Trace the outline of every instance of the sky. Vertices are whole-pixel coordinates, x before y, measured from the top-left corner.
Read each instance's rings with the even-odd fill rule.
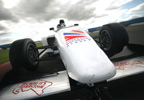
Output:
[[[101,26],[108,23],[119,22],[141,17],[144,17],[144,0],[0,0],[0,45],[5,44],[11,43],[16,40],[18,39],[27,38],[31,38],[35,41],[41,40],[41,38],[46,36],[50,33],[49,28],[52,27],[56,27],[60,19],[64,19],[66,23],[67,26],[73,24],[77,23],[81,26],[87,28],[91,28]]]

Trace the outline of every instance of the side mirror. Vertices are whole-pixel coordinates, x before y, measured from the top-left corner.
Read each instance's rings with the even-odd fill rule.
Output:
[[[74,26],[79,26],[79,24],[74,24]]]
[[[55,29],[52,27],[48,29],[50,30],[50,31]]]

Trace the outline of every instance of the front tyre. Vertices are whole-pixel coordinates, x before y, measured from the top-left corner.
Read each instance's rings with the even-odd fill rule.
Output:
[[[36,50],[36,46],[34,42],[30,39],[20,39],[22,40],[18,40],[14,42],[13,42],[10,48],[9,55],[10,61],[11,63],[13,68],[16,68],[23,67],[31,71],[35,71],[37,68],[39,63],[38,58],[39,54],[37,48]]]
[[[123,28],[125,27],[117,23],[112,23],[114,24],[110,24],[104,25],[100,31],[99,35],[101,36],[99,38],[100,46],[102,49],[109,57],[112,56],[117,53],[121,52],[124,46],[127,45],[129,40],[127,31],[125,30],[127,29]]]

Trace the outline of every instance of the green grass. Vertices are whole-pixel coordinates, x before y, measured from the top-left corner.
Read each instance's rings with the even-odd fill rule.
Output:
[[[0,64],[4,63],[9,61],[9,50],[0,50]]]
[[[38,47],[42,46],[42,42],[38,42],[40,43],[36,43],[37,48]]]

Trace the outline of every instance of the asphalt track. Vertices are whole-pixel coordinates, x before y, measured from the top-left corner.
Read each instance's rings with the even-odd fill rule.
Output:
[[[132,43],[139,44],[143,44],[144,46],[144,23],[143,25],[135,26],[131,26],[126,28],[127,32],[128,30],[129,36],[129,42]]]
[[[109,91],[114,100],[144,100],[144,73],[132,76],[109,82],[107,85],[109,87],[108,91]],[[3,68],[3,70],[4,71],[0,70],[0,77],[1,76],[4,76],[4,78],[3,79],[1,83],[3,82],[12,81],[14,82],[18,80],[21,81],[21,79],[25,80],[24,79],[31,76],[33,74],[38,75],[42,73],[52,73],[56,71],[64,70],[65,69],[62,62],[60,60],[56,59],[53,60],[43,61],[40,62],[37,72],[31,73],[25,70],[26,69],[21,69],[19,72],[15,71],[8,71],[12,69],[11,68],[10,63],[3,64],[5,65],[0,66],[0,68],[1,69]],[[87,100],[84,98],[86,98],[91,95],[91,92],[86,88],[82,88],[80,89],[74,89],[73,91],[61,93],[59,94],[48,96],[40,98],[34,99],[32,100]],[[144,38],[143,40],[144,34],[143,35],[144,30],[144,26],[143,28],[137,29],[127,29],[129,33],[130,43],[140,44],[144,44]],[[123,52],[119,54],[114,57],[115,58],[121,57],[123,55],[127,55],[132,53],[126,48]],[[7,69],[4,69],[4,67],[2,66],[7,66]],[[3,73],[1,72],[3,72],[5,71],[5,73]],[[9,72],[6,74],[4,74],[7,72]],[[138,31],[141,30],[140,32]],[[137,36],[138,35],[140,36]]]

